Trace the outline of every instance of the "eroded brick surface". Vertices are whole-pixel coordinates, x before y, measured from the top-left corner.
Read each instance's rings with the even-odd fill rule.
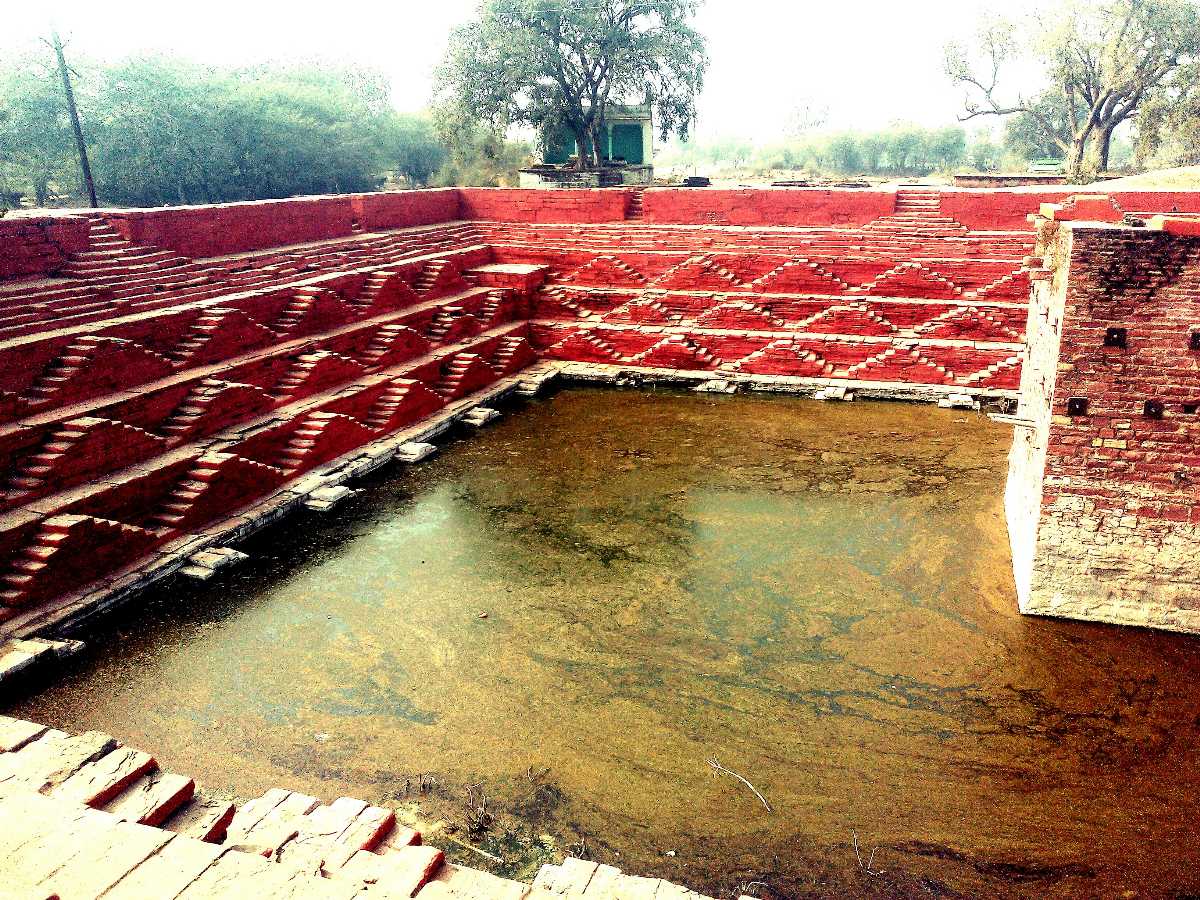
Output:
[[[1043,221],[1039,251],[1045,255],[1053,276],[1037,283],[1030,312],[1030,359],[1023,376],[1020,416],[1011,462],[1007,502],[1017,584],[1023,611],[1195,631],[1200,630],[1199,578],[1193,562],[1200,533],[1200,457],[1195,448],[1200,435],[1200,345],[1191,336],[1200,329],[1200,238],[1161,231]],[[1103,211],[1104,203],[1094,199],[1087,204]]]
[[[529,367],[587,365],[789,389],[855,388],[932,399],[949,394],[1012,399],[1020,387],[1029,292],[1049,289],[1027,217],[1047,202],[1059,203],[1056,221],[1200,210],[1200,194],[1126,191],[1100,197],[1062,190],[977,192],[915,188],[888,190],[585,190],[448,189],[155,210],[104,210],[4,221],[0,235],[0,636],[36,627],[46,609],[65,609],[136,589],[136,572],[194,554],[193,538],[229,538],[288,512],[308,473],[321,473],[385,439],[426,442],[420,423],[462,414],[503,383],[525,392],[542,378],[518,380]],[[1108,509],[1105,497],[1082,502],[1116,533],[1128,527],[1183,555],[1194,523],[1189,495],[1175,471],[1191,464],[1169,432],[1186,390],[1166,344],[1125,372],[1120,391],[1161,395],[1169,410],[1148,438],[1139,419],[1134,444],[1112,424],[1088,439],[1081,476],[1052,438],[1051,478],[1077,480],[1105,467],[1140,479],[1138,508]],[[1070,340],[1093,342],[1098,321],[1131,319],[1140,341],[1179,331],[1189,317],[1187,228],[1177,226],[1155,238],[1099,235],[1093,256],[1072,266],[1096,308]],[[1030,339],[1040,360],[1058,351],[1036,328]],[[374,467],[397,453],[381,444],[362,465]],[[1103,372],[1078,390],[1107,397]],[[1180,584],[1191,585],[1181,557],[1173,570]]]

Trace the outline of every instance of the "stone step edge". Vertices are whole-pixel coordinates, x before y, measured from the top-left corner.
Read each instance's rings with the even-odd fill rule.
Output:
[[[152,585],[190,565],[191,558],[203,551],[235,544],[264,527],[304,508],[317,492],[364,476],[393,461],[407,462],[401,448],[408,444],[433,442],[463,420],[476,406],[487,406],[517,392],[518,388],[547,371],[557,371],[554,365],[538,363],[453,402],[411,426],[357,448],[314,469],[298,480],[290,481],[241,512],[183,536],[157,550],[150,558],[97,588],[65,595],[0,625],[0,638],[26,638],[40,635],[69,636],[78,633],[94,619],[131,600]]]
[[[713,900],[667,880],[625,875],[618,868],[568,856],[558,865],[548,864],[543,866],[532,883],[528,885],[458,864],[439,862],[411,895],[420,898],[428,887],[430,900],[452,900],[458,896],[468,900],[524,900],[528,898],[573,898],[604,900],[625,896],[622,887],[637,893],[631,895],[677,900]],[[71,810],[86,808],[83,804],[21,788],[5,788],[0,783],[0,799],[39,797],[38,803],[59,803],[68,810],[63,820],[64,830],[76,819]],[[0,715],[0,728],[9,732],[22,728],[34,737],[7,752],[17,753],[54,731],[33,722]],[[222,856],[233,854],[286,866],[277,853],[265,857],[233,846],[210,845],[213,849],[212,865]],[[328,873],[322,868],[310,874],[315,885],[318,879],[339,883],[358,881],[350,873],[335,869]],[[172,832],[164,826],[137,826],[163,832],[167,839],[159,849],[172,842],[203,844],[200,840]],[[94,821],[112,820],[113,827],[124,820],[102,809],[88,808]],[[5,872],[4,862],[0,861],[0,871],[10,883],[21,884],[21,872]],[[386,845],[389,834],[402,827],[396,822],[374,842],[377,848]],[[374,882],[366,879],[362,885],[363,895],[368,893]],[[144,860],[121,876],[121,881],[137,870]],[[297,877],[305,873],[304,868],[296,868]],[[372,854],[386,860],[386,854]]]

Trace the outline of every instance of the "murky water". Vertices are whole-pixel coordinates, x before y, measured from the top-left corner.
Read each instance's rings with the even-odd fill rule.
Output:
[[[558,853],[581,839],[593,856],[725,894],[752,880],[759,896],[1152,896],[1199,891],[1200,639],[1020,617],[1015,608],[1001,503],[1009,431],[980,416],[916,406],[574,390],[531,405],[419,468],[381,478],[345,508],[290,524],[245,546],[255,561],[213,586],[163,591],[139,622],[122,622],[71,677],[8,711],[73,730],[102,728],[212,787],[251,797],[276,784],[391,803],[412,795],[421,772],[435,788],[421,803],[452,817],[463,787],[475,783],[497,809],[555,837]],[[709,758],[748,778],[774,808],[769,813],[745,785],[708,767]],[[501,841],[463,829],[459,836],[504,852]]]

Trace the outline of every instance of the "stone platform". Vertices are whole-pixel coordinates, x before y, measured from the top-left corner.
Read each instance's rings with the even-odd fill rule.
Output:
[[[543,868],[531,886],[445,861],[442,850],[423,844],[421,832],[398,824],[394,811],[347,797],[324,803],[314,797],[278,788],[242,804],[207,797],[190,778],[160,771],[153,757],[96,731],[73,736],[31,722],[0,716],[0,899],[19,900],[121,900],[210,900],[240,897],[348,900],[353,898],[453,900],[710,900],[671,882],[625,875],[611,866],[573,858]]]

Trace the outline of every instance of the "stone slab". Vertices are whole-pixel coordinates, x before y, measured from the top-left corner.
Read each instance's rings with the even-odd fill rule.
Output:
[[[5,716],[0,716],[0,753],[15,751],[46,734],[49,729],[45,726],[39,724]]]
[[[132,748],[119,748],[99,759],[85,765],[54,789],[53,794],[56,798],[95,807],[107,803],[139,778],[156,768],[156,761],[148,754]]]
[[[152,896],[174,897],[195,881],[226,852],[226,848],[182,837],[177,837],[142,862],[104,895],[104,900],[143,900]]]
[[[106,811],[122,819],[146,825],[160,825],[183,804],[190,800],[194,793],[195,785],[191,778],[176,774],[154,771],[140,777],[105,807]]]
[[[40,883],[65,897],[99,897],[175,837],[158,829],[121,822],[98,830],[92,839],[81,842],[53,873]]]

